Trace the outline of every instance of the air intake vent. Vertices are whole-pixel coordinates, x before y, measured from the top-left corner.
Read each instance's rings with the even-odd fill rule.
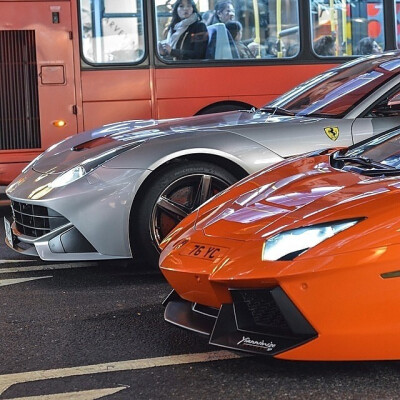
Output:
[[[18,231],[25,235],[36,238],[40,237],[59,227],[68,223],[68,220],[58,213],[51,209],[41,206],[13,201],[11,203],[14,220]]]
[[[38,94],[38,86],[36,57],[35,30],[11,30],[9,31],[0,31],[0,146],[0,150],[41,148]]]
[[[231,293],[237,311],[241,316],[239,323],[242,329],[253,331],[263,331],[265,330],[271,333],[282,335],[291,335],[291,330],[278,305],[273,297],[270,289],[250,289],[248,290],[232,290]]]

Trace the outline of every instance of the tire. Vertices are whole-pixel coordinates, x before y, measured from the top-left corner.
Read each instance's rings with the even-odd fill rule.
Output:
[[[198,161],[190,161],[183,164],[170,165],[149,182],[145,189],[144,196],[140,199],[140,203],[131,221],[130,238],[134,256],[145,262],[150,267],[158,267],[158,260],[160,252],[159,245],[164,237],[187,215],[208,199],[236,182],[237,178],[223,168],[211,163]]]

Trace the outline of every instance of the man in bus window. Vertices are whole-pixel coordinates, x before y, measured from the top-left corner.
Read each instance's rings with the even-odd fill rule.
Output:
[[[369,37],[365,37],[359,41],[355,54],[360,55],[377,54],[382,53],[382,49],[379,45],[373,38]]]
[[[235,18],[235,10],[233,5],[231,1],[229,0],[222,0],[224,1],[219,1],[216,3],[213,17],[210,22],[210,25],[218,23],[222,23],[226,24],[229,21],[233,21]]]
[[[315,53],[320,56],[335,56],[335,49],[336,45],[335,41],[335,37],[334,37],[330,35],[324,35],[314,41],[313,46]]]

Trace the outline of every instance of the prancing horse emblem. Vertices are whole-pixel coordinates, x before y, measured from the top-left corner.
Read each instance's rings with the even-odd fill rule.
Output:
[[[339,136],[339,128],[337,127],[325,127],[324,130],[326,134],[332,141],[336,141]]]

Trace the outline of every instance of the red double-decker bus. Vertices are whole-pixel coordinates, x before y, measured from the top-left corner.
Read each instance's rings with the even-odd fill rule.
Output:
[[[252,53],[246,58],[241,58],[221,40],[220,47],[223,51],[211,53],[201,59],[179,59],[160,55],[158,43],[163,40],[170,24],[174,0],[55,0],[0,0],[0,185],[10,182],[30,160],[52,144],[78,132],[119,120],[179,117],[228,110],[261,106],[302,81],[353,56],[364,53],[359,44],[363,38],[373,39],[380,49],[396,49],[398,44],[397,23],[399,8],[395,0],[232,0],[229,6],[232,21],[240,21],[242,28],[242,41]],[[214,0],[195,0],[194,2],[208,29],[215,24],[209,22],[221,2]],[[332,46],[328,53],[320,49],[321,39],[326,39]],[[224,21],[216,21],[220,28]]]

